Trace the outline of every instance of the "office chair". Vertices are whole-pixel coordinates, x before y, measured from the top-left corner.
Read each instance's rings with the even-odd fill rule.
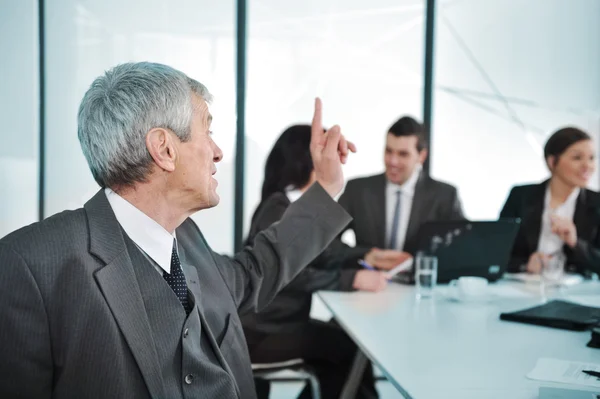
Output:
[[[288,361],[272,363],[256,363],[252,364],[252,369],[254,378],[261,379],[268,381],[290,382],[291,381],[305,381],[309,384],[312,394],[313,399],[320,399],[320,386],[315,372],[301,359],[293,359]]]

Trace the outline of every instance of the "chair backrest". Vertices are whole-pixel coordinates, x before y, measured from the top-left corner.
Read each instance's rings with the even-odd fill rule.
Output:
[[[314,370],[301,359],[292,359],[287,361],[270,363],[253,363],[252,367],[254,378],[270,381],[288,382],[293,381],[306,381],[310,385],[313,399],[320,399],[320,388],[318,379]]]

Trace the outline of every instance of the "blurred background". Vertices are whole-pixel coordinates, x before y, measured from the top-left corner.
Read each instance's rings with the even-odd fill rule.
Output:
[[[249,228],[250,217],[259,200],[265,158],[278,135],[290,124],[310,122],[315,95],[323,97],[325,125],[340,124],[346,136],[360,148],[345,168],[346,178],[383,172],[383,148],[388,127],[403,114],[410,114],[430,126],[430,159],[426,169],[434,177],[457,185],[467,217],[474,219],[496,219],[511,185],[542,180],[547,174],[541,150],[546,138],[561,125],[575,125],[589,132],[597,142],[600,125],[600,0],[337,0],[303,1],[247,0],[243,1],[167,0],[0,0],[0,122],[0,237],[16,229],[66,209],[79,208],[98,190],[81,152],[75,127],[78,104],[94,78],[118,63],[144,60],[169,64],[207,85],[215,97],[212,107],[214,138],[226,155],[218,167],[220,205],[194,216],[215,251],[232,254]],[[599,177],[593,176],[591,188],[598,189]]]

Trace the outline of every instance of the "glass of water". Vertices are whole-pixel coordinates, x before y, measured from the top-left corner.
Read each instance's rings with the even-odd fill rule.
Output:
[[[547,258],[541,258],[540,260],[542,265],[541,274],[541,285],[540,285],[542,297],[546,298],[549,296],[551,288],[560,289],[560,282],[564,274],[566,259],[565,255],[562,253],[556,253]]]
[[[415,277],[416,291],[417,298],[419,299],[432,297],[434,292],[437,281],[438,259],[434,256],[427,255],[423,253],[418,253],[416,259]]]

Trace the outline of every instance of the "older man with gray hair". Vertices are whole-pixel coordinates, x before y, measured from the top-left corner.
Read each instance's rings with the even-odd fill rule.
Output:
[[[249,359],[238,313],[261,309],[351,221],[343,209],[332,199],[343,187],[341,165],[354,147],[343,138],[338,125],[323,133],[320,100],[316,99],[311,150],[318,182],[293,204],[280,222],[257,236],[254,245],[231,258],[214,253],[189,215],[218,204],[216,166],[223,154],[211,137],[210,93],[202,84],[163,64],[134,63],[119,65],[94,81],[82,100],[78,117],[78,137],[92,174],[102,189],[80,209],[61,213],[21,229],[0,240],[0,398],[255,398]]]

